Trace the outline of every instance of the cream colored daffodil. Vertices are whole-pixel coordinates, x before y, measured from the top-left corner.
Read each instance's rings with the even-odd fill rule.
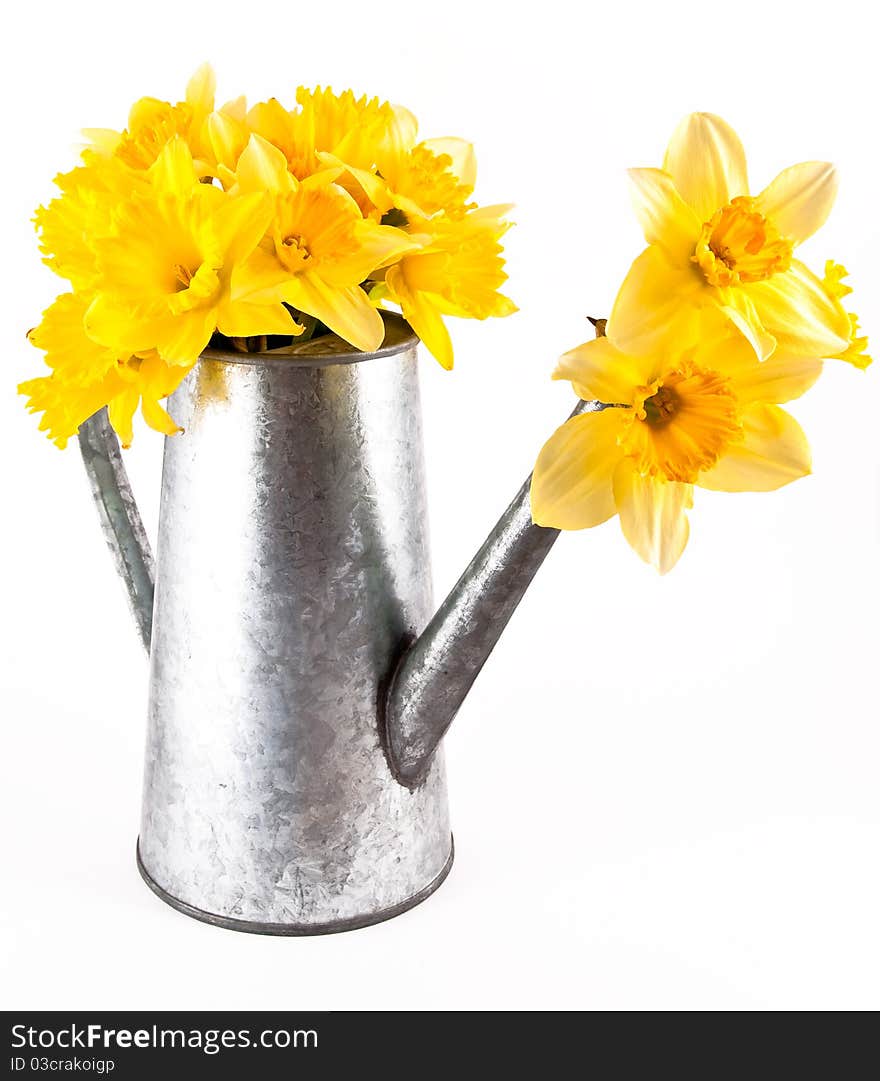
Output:
[[[548,439],[537,460],[531,486],[532,519],[541,526],[583,530],[618,515],[625,537],[637,553],[664,574],[674,566],[687,543],[694,486],[727,492],[772,491],[810,472],[810,450],[799,424],[779,405],[803,394],[821,374],[822,361],[777,351],[768,361],[759,362],[745,338],[729,329],[713,340],[705,339],[684,349],[668,338],[657,353],[634,355],[624,353],[603,336],[564,355],[553,377],[570,380],[580,398],[604,404],[601,409],[573,416]]]
[[[794,256],[794,248],[820,228],[830,212],[838,185],[835,169],[825,162],[806,162],[787,168],[756,196],[749,195],[745,154],[735,131],[720,118],[709,113],[694,113],[675,130],[661,168],[631,169],[633,204],[649,246],[634,262],[618,293],[608,324],[608,337],[626,353],[652,352],[664,340],[691,336],[700,327],[724,317],[735,325],[762,359],[776,348],[805,355],[829,356],[841,353],[849,346],[850,323],[838,300],[824,289],[820,280]]]

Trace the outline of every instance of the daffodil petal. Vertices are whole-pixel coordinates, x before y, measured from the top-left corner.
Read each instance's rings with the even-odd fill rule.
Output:
[[[718,289],[712,296],[719,302],[719,310],[736,328],[748,343],[757,358],[761,360],[771,355],[777,344],[776,338],[765,329],[755,305],[748,295],[739,288]]]
[[[136,312],[119,305],[106,295],[97,295],[86,311],[83,322],[85,333],[94,341],[116,352],[118,356],[126,356],[148,350],[156,345],[153,329],[155,321],[149,314]]]
[[[652,358],[630,356],[620,351],[605,337],[600,337],[583,344],[562,355],[553,374],[552,378],[570,380],[576,393],[584,400],[597,400],[606,404],[630,404],[635,387],[648,383]]]
[[[476,158],[473,144],[463,139],[455,137],[443,137],[423,141],[421,145],[438,155],[448,155],[452,160],[451,170],[462,185],[473,188],[476,182],[477,169]]]
[[[206,115],[213,110],[216,87],[216,79],[215,74],[210,64],[206,62],[197,69],[187,85],[185,99],[197,114]]]
[[[316,274],[307,272],[295,276],[283,288],[283,298],[295,308],[316,317],[333,331],[358,349],[368,352],[377,350],[384,339],[384,324],[378,311],[370,302],[366,294],[359,286],[339,287],[329,285]]]
[[[225,254],[226,265],[242,263],[253,252],[266,232],[272,217],[272,200],[266,194],[256,193],[235,197],[226,197],[214,211],[213,225],[221,247]]]
[[[450,335],[442,317],[440,302],[442,298],[420,291],[408,289],[397,267],[392,267],[386,278],[386,285],[390,291],[390,299],[400,305],[403,315],[424,345],[445,370],[452,370],[454,362],[454,354]]]
[[[364,220],[356,223],[355,232],[359,245],[355,251],[335,260],[328,261],[326,267],[322,269],[322,276],[328,283],[346,286],[358,284],[366,279],[375,270],[397,260],[404,254],[417,250],[419,246],[411,237],[398,228],[379,225],[371,221]]]
[[[141,410],[145,421],[150,428],[163,434],[171,436],[183,431],[163,407],[156,401],[144,396],[141,403]]]
[[[613,477],[613,494],[625,538],[638,555],[657,569],[660,574],[665,574],[673,568],[683,552],[689,538],[689,524],[686,512],[693,504],[693,485],[641,475],[631,459],[627,458],[618,464]]]
[[[634,261],[616,297],[606,328],[607,337],[623,352],[633,354],[660,352],[669,340],[681,341],[690,337],[698,316],[697,305],[703,285],[697,272],[689,266],[673,266],[658,246],[652,244]]]
[[[154,345],[164,360],[170,364],[185,365],[194,363],[210,340],[216,326],[214,309],[196,309],[171,318],[156,322],[156,333]]]
[[[743,416],[743,440],[732,444],[715,466],[699,476],[697,483],[701,487],[713,490],[730,492],[775,490],[811,472],[811,457],[809,445],[801,427],[787,412],[776,405],[759,403],[750,407]]]
[[[247,299],[252,303],[264,303],[281,302],[281,286],[290,281],[290,271],[281,264],[273,252],[257,247],[245,262],[233,268],[230,280],[230,295],[233,300]]]
[[[733,383],[737,397],[744,405],[759,402],[781,404],[797,398],[810,389],[822,373],[823,361],[815,358],[787,355],[777,351],[768,359],[762,362],[756,362],[736,372],[733,377]]]
[[[670,175],[662,170],[650,168],[629,169],[630,193],[633,209],[643,230],[647,243],[661,246],[672,260],[686,261],[693,253],[702,225],[693,210],[680,196]]]
[[[208,138],[212,151],[218,162],[234,170],[247,143],[249,136],[245,123],[238,120],[227,112],[216,111],[207,116],[206,125]]]
[[[219,306],[217,314],[217,328],[221,334],[231,337],[244,337],[275,334],[296,336],[304,330],[281,303],[273,304],[257,304],[244,301],[227,301]]]
[[[795,260],[788,271],[777,274],[766,280],[738,287],[752,302],[765,329],[775,337],[781,347],[790,352],[821,357],[829,357],[844,351],[850,343],[850,321],[839,301],[829,296],[816,276],[803,264]]]
[[[736,196],[748,194],[748,185],[745,152],[735,131],[722,118],[710,113],[693,113],[684,119],[673,134],[664,158],[663,169],[671,175],[681,196],[693,209],[701,222],[708,221],[717,210]]]
[[[627,419],[627,410],[611,408],[600,411],[580,414],[571,418],[557,430],[544,445],[536,462],[531,483],[531,505],[533,522],[538,525],[567,530],[577,530],[598,525],[613,516],[616,510],[612,489],[612,475],[622,456],[617,440]]]
[[[780,233],[797,243],[803,242],[823,225],[832,208],[838,188],[838,175],[833,165],[825,162],[804,162],[783,170],[756,199],[757,207],[776,227]]]
[[[118,435],[123,448],[129,448],[133,440],[133,417],[138,405],[140,395],[137,389],[125,389],[108,403],[108,417],[111,425]]]
[[[200,183],[191,152],[183,137],[176,135],[165,146],[150,169],[152,183],[157,191],[173,195],[186,196]]]
[[[288,170],[287,160],[281,151],[259,135],[252,133],[238,160],[235,170],[240,193],[263,192],[278,192],[293,189],[293,180]]]

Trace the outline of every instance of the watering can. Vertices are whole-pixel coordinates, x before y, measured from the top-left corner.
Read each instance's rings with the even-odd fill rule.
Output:
[[[359,353],[333,337],[315,339],[286,354],[207,351],[170,399],[169,411],[185,431],[165,441],[156,565],[104,409],[80,427],[79,443],[103,525],[150,660],[149,708],[138,866],[149,888],[178,910],[214,925],[262,934],[307,935],[354,929],[396,916],[424,900],[446,879],[453,857],[441,740],[559,531],[532,525],[527,480],[437,612],[433,608],[417,365],[417,338],[402,318],[385,313],[386,339],[375,353]],[[599,407],[582,401],[576,412]]]

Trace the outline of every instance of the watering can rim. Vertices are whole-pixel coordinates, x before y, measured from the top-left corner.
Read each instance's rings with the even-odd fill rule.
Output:
[[[227,364],[248,365],[293,365],[297,367],[324,367],[359,363],[373,359],[394,355],[409,349],[419,341],[418,337],[406,321],[397,313],[382,311],[381,315],[386,326],[385,338],[380,348],[372,352],[365,352],[349,346],[337,352],[327,348],[329,338],[338,343],[339,338],[334,335],[322,336],[302,344],[300,353],[286,353],[260,352],[246,353],[217,349],[205,349],[199,359]]]

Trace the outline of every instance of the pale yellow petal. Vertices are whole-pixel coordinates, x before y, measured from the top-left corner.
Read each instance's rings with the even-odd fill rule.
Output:
[[[629,169],[630,193],[633,208],[648,243],[660,245],[673,262],[685,262],[692,256],[700,233],[701,223],[694,211],[680,196],[670,175],[662,170],[649,168]]]
[[[214,71],[210,64],[206,62],[197,69],[187,85],[185,99],[187,104],[191,106],[197,115],[206,115],[213,110],[216,87],[216,79]]]
[[[729,320],[740,333],[751,348],[755,356],[760,360],[770,356],[777,346],[777,339],[765,329],[762,323],[757,308],[746,292],[738,288],[720,288],[712,292],[711,299],[718,303],[719,310],[725,318]]]
[[[706,290],[701,275],[691,265],[673,266],[658,246],[652,244],[634,261],[616,297],[606,329],[607,336],[622,352],[633,354],[656,353],[665,348],[670,340],[681,342],[692,338],[697,319],[697,306]]]
[[[672,177],[681,196],[693,209],[701,222],[706,222],[722,206],[736,196],[748,194],[748,185],[745,153],[738,137],[732,128],[717,115],[706,113],[692,113],[682,121],[673,135],[665,155],[663,167]]]
[[[837,193],[838,175],[833,165],[825,162],[805,162],[784,169],[756,199],[758,208],[782,234],[797,243],[803,242],[823,225],[831,210]]]
[[[646,384],[650,378],[650,369],[654,362],[651,358],[631,356],[620,351],[605,337],[599,337],[562,354],[552,378],[570,380],[579,397],[586,400],[597,400],[606,404],[631,404],[635,388]]]
[[[756,404],[749,408],[743,416],[743,439],[730,445],[729,449],[714,467],[700,475],[697,482],[700,487],[726,492],[753,491],[773,491],[811,472],[811,456],[808,442],[800,426],[787,412],[776,405]]]
[[[632,460],[627,458],[618,465],[613,477],[613,490],[622,530],[627,541],[641,558],[655,567],[661,574],[665,574],[673,568],[683,552],[689,538],[689,524],[686,512],[693,504],[693,485],[641,475]]]
[[[798,398],[814,385],[823,370],[823,361],[815,358],[795,356],[777,351],[768,359],[762,362],[756,362],[736,372],[732,380],[738,400],[744,404],[762,402],[773,404],[781,404]]]
[[[840,353],[848,347],[850,338],[850,319],[838,300],[829,296],[819,279],[803,264],[795,260],[788,271],[776,274],[767,280],[738,287],[752,302],[763,327],[776,338],[781,348],[797,354],[827,357]]]
[[[208,117],[206,123],[208,139],[216,161],[234,170],[240,157],[250,137],[245,123],[237,120],[226,112],[214,111]]]
[[[161,193],[182,196],[188,195],[198,183],[199,179],[190,149],[182,137],[175,135],[167,143],[149,170],[153,186]]]
[[[531,505],[533,522],[538,525],[567,530],[577,530],[598,525],[612,517],[616,510],[612,489],[612,475],[621,458],[618,440],[629,411],[611,408],[600,411],[581,414],[570,419],[557,430],[544,445],[537,459],[531,483]]]
[[[259,135],[251,134],[247,144],[238,159],[236,170],[238,189],[241,193],[258,192],[278,192],[292,189],[296,186],[288,170],[287,160],[281,151]]]
[[[473,144],[465,140],[454,137],[443,137],[423,141],[421,145],[438,155],[448,155],[452,160],[451,170],[461,183],[468,187],[473,188],[476,182],[477,169],[476,158]]]
[[[282,289],[284,299],[296,309],[316,317],[334,332],[358,349],[368,352],[377,350],[384,339],[384,324],[378,311],[370,302],[365,292],[358,285],[342,288],[329,285],[315,273],[305,272],[291,279]]]

